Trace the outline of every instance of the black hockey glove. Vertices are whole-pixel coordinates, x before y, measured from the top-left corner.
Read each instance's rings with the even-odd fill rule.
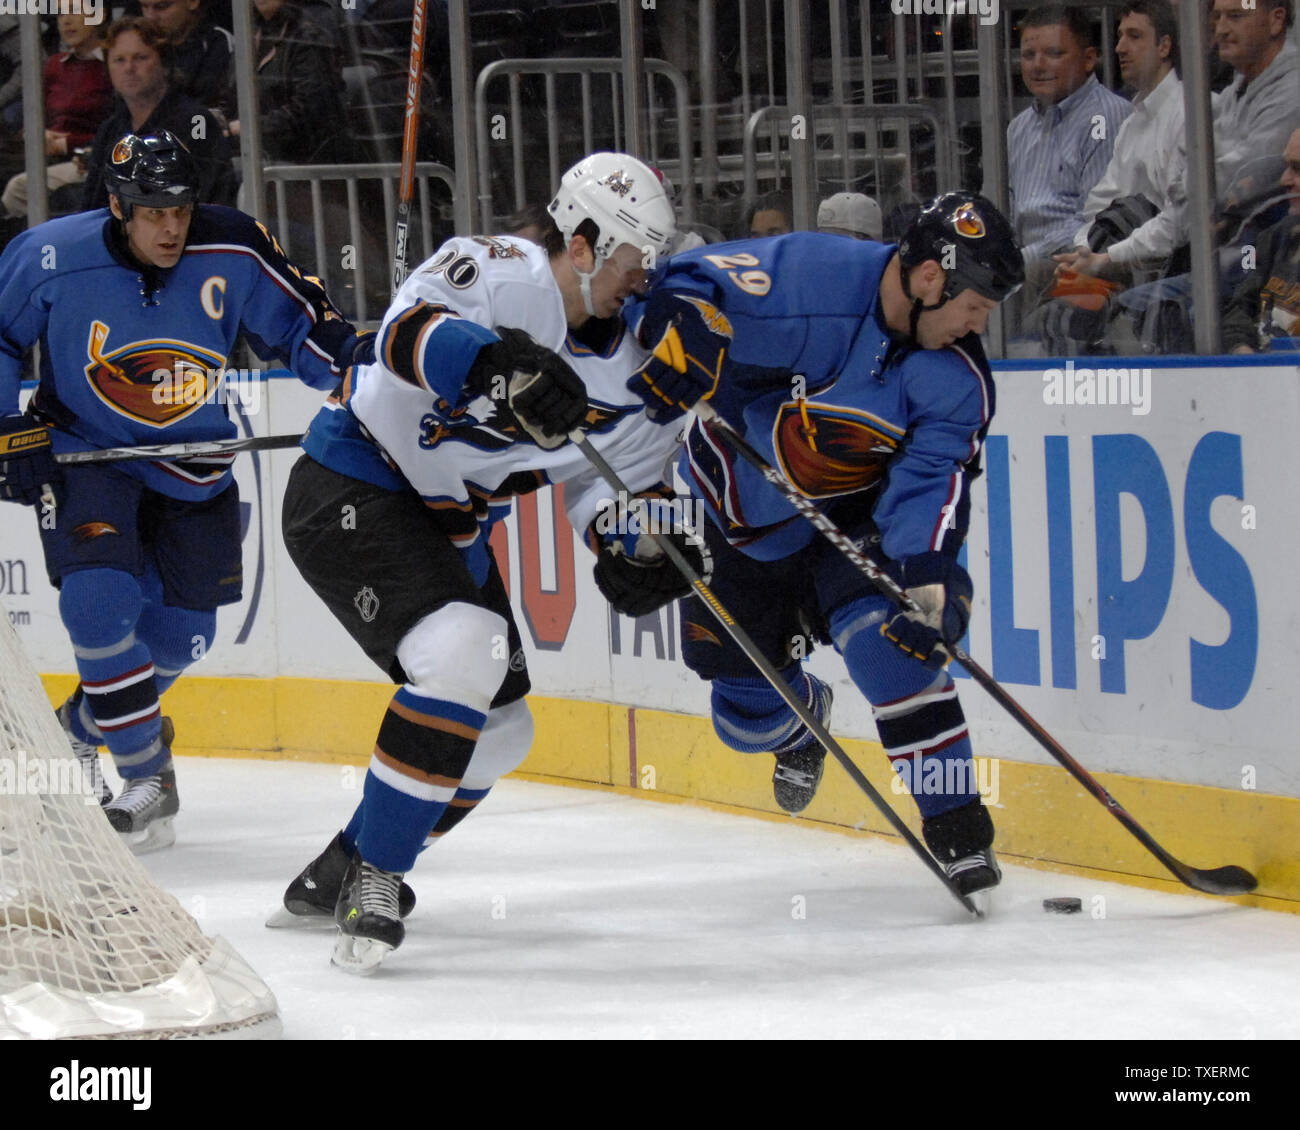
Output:
[[[10,415],[0,419],[0,498],[34,506],[41,500],[44,486],[57,484],[60,476],[58,465],[54,461],[49,430],[24,415]]]
[[[498,327],[495,331],[502,340],[481,348],[466,382],[472,389],[493,399],[499,412],[509,421],[516,424],[540,447],[553,450],[567,441],[568,433],[579,427],[586,419],[588,404],[585,385],[579,376],[553,351],[538,344],[524,331]]]
[[[722,310],[702,298],[671,290],[660,290],[651,292],[638,330],[644,345],[653,347],[652,358],[627,381],[627,388],[646,402],[648,419],[660,423],[675,419],[700,401],[709,399],[717,389],[727,349],[732,340],[732,327]]]
[[[691,540],[680,517],[681,500],[673,498],[670,488],[661,487],[639,493],[629,506],[612,503],[589,527],[588,543],[598,552],[593,574],[599,591],[616,610],[630,616],[643,616],[690,593],[693,588],[646,530],[660,529],[684,555],[693,569],[707,584],[711,570],[711,559],[701,542]]]
[[[970,618],[973,589],[969,576],[953,557],[932,551],[890,563],[886,570],[920,607],[918,613],[898,610],[881,627],[882,635],[908,654],[922,662],[926,667],[937,670],[946,666],[951,657],[938,643],[956,644],[965,634]]]

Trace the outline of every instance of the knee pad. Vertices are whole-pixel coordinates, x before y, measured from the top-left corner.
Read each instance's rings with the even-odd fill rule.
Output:
[[[462,780],[460,787],[475,790],[487,790],[501,777],[517,768],[525,759],[532,745],[534,730],[533,718],[526,702],[521,700],[490,711]]]
[[[216,610],[193,610],[158,604],[150,604],[141,615],[138,628],[139,638],[149,649],[154,660],[157,677],[170,683],[187,667],[208,653],[214,641],[216,624]]]
[[[935,672],[904,653],[880,633],[881,625],[892,615],[894,605],[884,596],[872,596],[854,600],[836,610],[832,617],[832,633],[836,649],[843,656],[851,678],[867,699],[875,706],[917,693],[937,682],[943,683],[951,678],[944,671]]]
[[[488,609],[460,602],[453,602],[424,617],[401,640],[396,651],[397,658],[410,683],[422,694],[462,703],[486,715],[508,671],[510,650],[506,619]]]
[[[143,607],[143,599],[139,583],[130,573],[118,569],[97,568],[75,571],[64,576],[61,581],[59,601],[60,615],[75,648],[96,650],[110,648],[126,641],[129,646]]]

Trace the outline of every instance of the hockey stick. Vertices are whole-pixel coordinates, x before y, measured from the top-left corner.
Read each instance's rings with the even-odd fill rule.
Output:
[[[671,539],[656,533],[650,535],[750,660],[822,746],[834,757],[894,829],[967,911],[977,917],[982,917],[982,912],[968,896],[961,894],[943,869],[894,811],[801,699],[786,682],[696,572]],[[616,472],[592,446],[580,429],[569,434],[569,438],[610,486],[624,497],[631,497],[631,493]]]
[[[1240,895],[1254,890],[1258,884],[1256,877],[1240,866],[1229,865],[1203,870],[1184,864],[1165,850],[1080,763],[1076,760],[958,644],[944,642],[947,652],[1059,763],[1113,815],[1179,881],[1196,890],[1215,895]],[[791,502],[798,511],[868,578],[874,587],[907,611],[920,611],[916,603],[826,515],[801,494],[742,437],[705,402],[697,403],[694,413]]]
[[[394,298],[407,276],[407,249],[408,227],[414,188],[419,122],[419,110],[427,12],[427,0],[414,0],[407,82],[400,176],[391,293]]]
[[[219,440],[182,442],[166,444],[111,448],[55,454],[54,461],[59,464],[80,464],[143,460],[173,459],[230,453],[248,450],[263,450],[295,447],[302,441],[302,434],[244,437]]]

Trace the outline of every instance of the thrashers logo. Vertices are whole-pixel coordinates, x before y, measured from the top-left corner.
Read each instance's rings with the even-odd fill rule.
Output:
[[[225,358],[186,342],[164,339],[131,343],[105,353],[111,329],[106,323],[93,321],[87,341],[88,362],[84,370],[91,386],[102,402],[121,415],[142,423],[161,428],[189,415],[206,403],[214,392],[213,384],[224,367]]]
[[[73,534],[80,542],[87,542],[106,535],[116,535],[120,533],[116,527],[109,523],[101,521],[90,521],[73,528]]]
[[[809,405],[805,400],[783,404],[779,410],[775,430],[775,448],[782,470],[791,483],[808,498],[828,497],[864,489],[877,481],[897,447],[897,439],[873,427],[859,416],[846,414],[846,410]]]
[[[974,239],[983,237],[986,233],[986,229],[982,219],[972,204],[964,203],[955,212],[953,216],[953,222],[955,230],[964,237]]]

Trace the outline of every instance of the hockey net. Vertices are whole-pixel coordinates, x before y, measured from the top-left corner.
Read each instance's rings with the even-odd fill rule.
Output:
[[[159,889],[109,825],[4,609],[0,606],[0,1038],[266,1038],[281,1034],[276,1003],[271,991],[223,939],[207,937],[175,898]]]

